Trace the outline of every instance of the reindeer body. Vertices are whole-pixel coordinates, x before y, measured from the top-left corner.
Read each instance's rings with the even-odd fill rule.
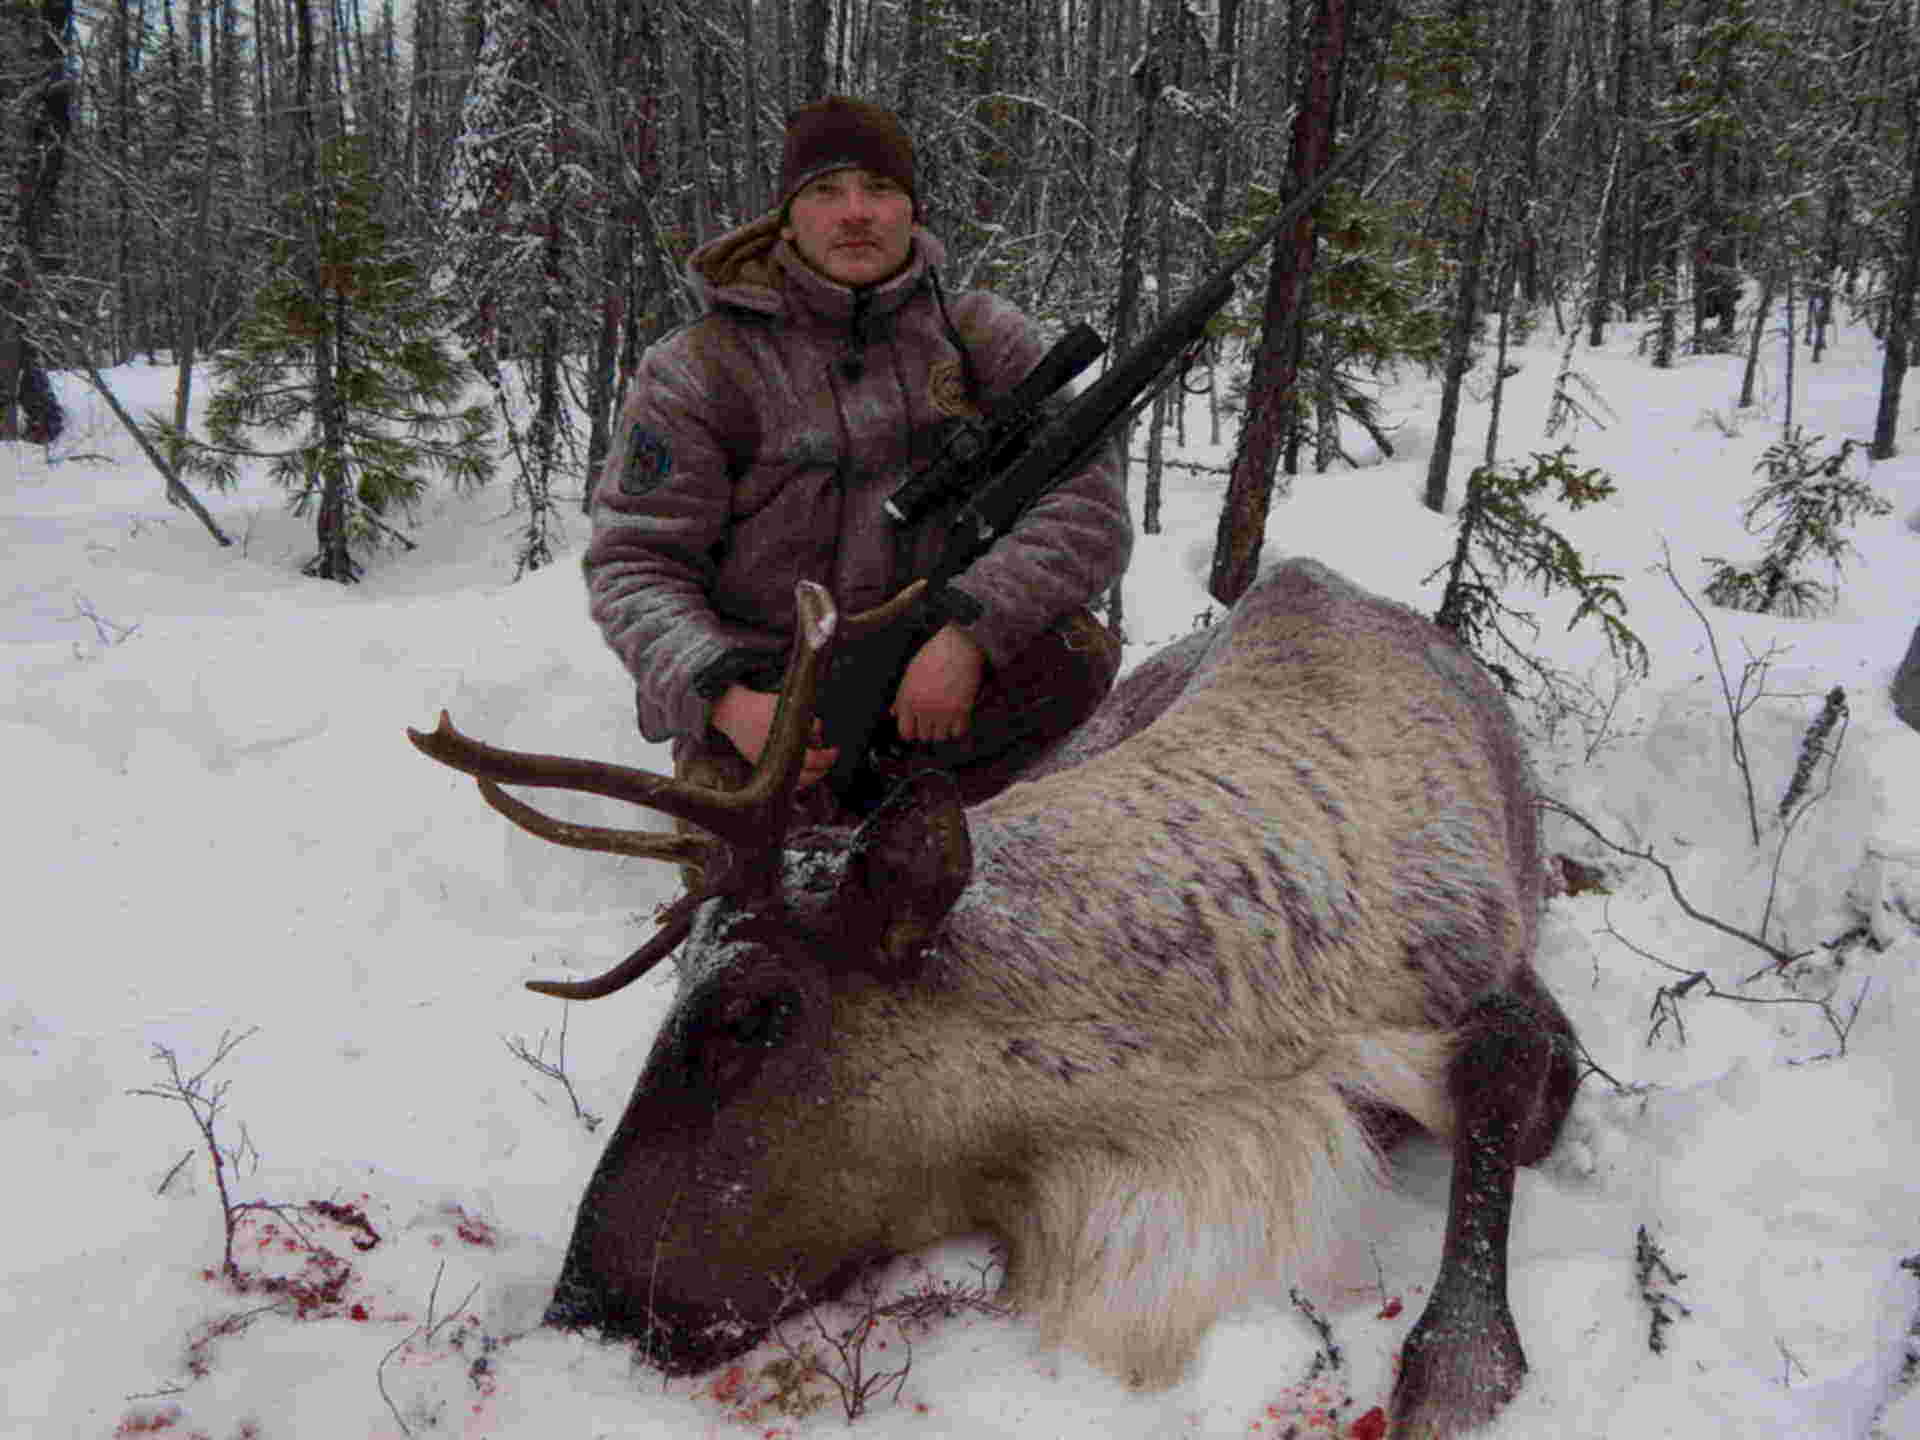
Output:
[[[1013,1289],[1053,1333],[1124,1374],[1158,1385],[1175,1379],[1211,1321],[1324,1243],[1326,1228],[1375,1174],[1375,1151],[1354,1104],[1394,1111],[1445,1137],[1454,1131],[1445,1085],[1454,1032],[1476,997],[1503,988],[1532,953],[1540,887],[1530,790],[1504,706],[1473,662],[1416,616],[1362,592],[1321,566],[1302,562],[1271,572],[1217,630],[1165,661],[1173,676],[1137,672],[1115,706],[1124,715],[1141,692],[1174,696],[1163,710],[1140,706],[1106,750],[1009,791],[970,814],[975,872],[939,940],[945,1003],[920,1029],[971,1041],[940,1044],[916,1091],[989,1092],[1049,1139],[1010,1201],[979,1217],[1010,1240]]]
[[[797,835],[773,878],[738,896],[724,888],[689,921],[677,1002],[583,1202],[549,1320],[638,1337],[668,1369],[704,1368],[755,1342],[784,1306],[832,1291],[876,1258],[984,1227],[1006,1238],[1009,1293],[1047,1332],[1138,1384],[1173,1383],[1212,1322],[1319,1248],[1342,1211],[1381,1169],[1366,1119],[1389,1113],[1456,1140],[1458,1181],[1440,1286],[1454,1298],[1415,1331],[1396,1404],[1397,1434],[1451,1435],[1494,1414],[1525,1370],[1504,1297],[1505,1200],[1491,1214],[1458,1187],[1510,1192],[1512,1163],[1545,1153],[1572,1093],[1566,1021],[1529,971],[1541,886],[1525,763],[1501,697],[1470,657],[1421,618],[1303,560],[1270,571],[1221,624],[1148,660],[1042,771],[965,815],[937,778],[911,786],[857,834]],[[1497,1276],[1465,1263],[1498,1240]]]

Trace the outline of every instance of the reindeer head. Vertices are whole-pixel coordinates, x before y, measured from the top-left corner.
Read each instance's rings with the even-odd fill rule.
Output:
[[[433,733],[407,732],[422,753],[475,777],[487,803],[530,832],[562,845],[672,861],[695,869],[699,882],[663,914],[659,931],[621,964],[589,982],[530,982],[529,989],[570,1000],[612,995],[679,948],[680,994],[583,1200],[548,1321],[642,1339],[654,1364],[676,1371],[703,1369],[754,1343],[783,1309],[838,1289],[866,1263],[954,1228],[928,1167],[925,1127],[905,1106],[856,1103],[914,1071],[887,1016],[924,1004],[936,930],[969,881],[972,859],[967,826],[952,782],[930,775],[906,785],[857,831],[789,831],[822,666],[835,639],[836,615],[826,591],[806,583],[797,590],[798,629],[769,743],[745,788],[725,793],[619,765],[500,750],[460,735],[444,713]],[[557,787],[622,799],[702,827],[699,837],[561,823],[505,793],[502,785]],[[925,1227],[901,1216],[902,1190],[925,1196]],[[891,622],[891,609],[854,618],[850,628]]]

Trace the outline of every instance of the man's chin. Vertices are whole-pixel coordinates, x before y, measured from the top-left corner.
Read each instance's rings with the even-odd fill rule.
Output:
[[[820,269],[831,279],[850,288],[861,288],[880,283],[898,274],[905,264],[904,260],[896,264],[889,264],[885,253],[878,247],[854,247],[850,249],[830,252]]]

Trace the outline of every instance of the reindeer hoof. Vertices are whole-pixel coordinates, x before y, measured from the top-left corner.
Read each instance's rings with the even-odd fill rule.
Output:
[[[1401,1370],[1392,1397],[1390,1434],[1393,1440],[1453,1440],[1490,1423],[1516,1395],[1528,1369],[1515,1324],[1507,1307],[1444,1307],[1436,1300],[1421,1317],[1403,1345]]]

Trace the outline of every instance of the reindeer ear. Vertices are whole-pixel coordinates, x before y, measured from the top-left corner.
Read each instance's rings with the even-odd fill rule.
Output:
[[[879,967],[890,977],[903,977],[919,969],[921,957],[944,918],[967,886],[972,870],[971,840],[956,784],[945,774],[928,770],[905,781],[861,827],[854,838],[844,885],[869,918],[876,935]]]

